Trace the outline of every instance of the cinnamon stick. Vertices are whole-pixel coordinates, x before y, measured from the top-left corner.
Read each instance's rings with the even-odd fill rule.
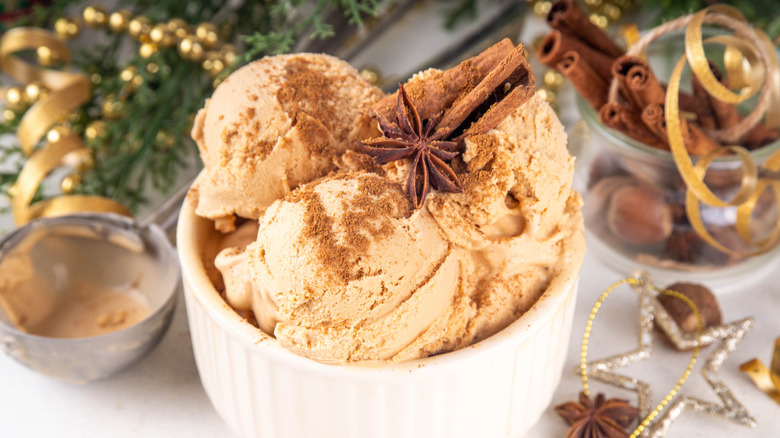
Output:
[[[620,86],[623,87],[635,103],[637,108],[641,109],[652,103],[663,103],[665,99],[665,88],[659,81],[646,61],[634,56],[623,55],[615,60],[612,67],[612,72],[614,76],[618,78]]]
[[[694,91],[705,97],[710,107],[718,129],[728,129],[736,125],[742,120],[742,116],[738,112],[736,105],[721,101],[708,93],[703,87],[695,74],[692,77],[692,83]],[[750,149],[755,149],[772,142],[780,138],[780,134],[778,130],[766,127],[763,123],[759,123],[750,130],[740,139],[739,143]],[[709,60],[710,69],[721,84],[728,88],[730,87],[727,79],[721,70],[713,63]],[[710,128],[703,124],[702,126]]]
[[[633,56],[625,55],[616,59],[612,66],[612,74],[617,78],[623,97],[640,111],[649,104],[656,103],[665,104],[666,85],[659,81],[646,60]],[[699,100],[687,93],[679,92],[679,105],[681,110],[695,114],[698,118],[702,114],[708,114],[709,109],[706,103]]]
[[[435,132],[435,136],[439,138],[446,138],[453,134],[455,141],[467,135],[485,133],[496,126],[535,94],[535,78],[525,55],[524,46],[520,44],[479,82],[474,88],[455,102],[450,108],[446,110]]]
[[[664,110],[663,105],[656,103],[647,106],[643,109],[640,116],[642,121],[647,128],[661,140],[665,143],[664,149],[669,149],[667,131],[666,131]]]
[[[680,122],[683,139],[687,151],[693,156],[702,156],[721,145],[705,133],[697,126],[691,123],[686,118],[681,118]],[[658,137],[664,140],[667,144],[666,149],[669,149],[668,142],[668,135],[663,105],[655,103],[644,108],[641,115],[641,119],[645,126]]]
[[[624,54],[624,50],[617,45],[605,32],[591,22],[587,14],[581,9],[574,4],[572,0],[559,0],[553,4],[547,17],[548,24],[553,28],[580,39],[595,49],[614,58]]]
[[[455,67],[444,71],[434,71],[424,72],[425,80],[414,78],[403,85],[404,89],[413,101],[422,119],[430,119],[452,105],[461,95],[473,89],[492,70],[516,48],[509,39],[504,39],[477,55],[464,61]],[[397,92],[387,96],[374,105],[374,109],[380,114],[389,120],[395,120],[395,116],[397,104]]]
[[[681,121],[681,125],[683,132],[683,137],[686,148],[692,156],[702,156],[714,149],[720,147],[719,143],[713,139],[693,123],[688,123],[686,119],[682,118]]]
[[[691,77],[693,95],[695,99],[702,103],[701,107],[701,112],[697,114],[697,123],[704,128],[713,130],[718,128],[717,121],[710,102],[710,98],[709,94],[698,79],[694,73]],[[710,62],[710,67],[713,68],[715,65]]]
[[[740,120],[739,114],[735,105],[727,102],[722,101],[707,93],[708,100],[719,129],[728,129],[738,124]],[[713,63],[709,61],[709,65],[712,72],[721,84],[728,88],[730,88],[728,81],[725,77],[720,69]],[[693,75],[694,81],[699,82],[694,73]]]
[[[610,83],[612,76],[612,65],[614,58],[596,50],[576,38],[565,34],[557,30],[552,30],[544,39],[538,54],[539,62],[555,69],[567,52],[577,52],[584,63],[588,64],[605,82]]]
[[[628,71],[633,67],[638,64],[639,58],[627,55],[623,55],[615,60],[611,67],[611,73],[617,82],[620,93],[629,105],[639,111],[643,109],[646,104],[644,106],[637,98],[629,87],[628,82]],[[659,101],[663,103],[663,98]]]
[[[642,121],[639,113],[634,109],[615,103],[610,102],[602,106],[599,112],[600,119],[603,124],[608,127],[619,131],[631,138],[648,145],[654,147],[661,149],[668,149],[663,141],[646,127]]]
[[[770,128],[762,123],[759,123],[745,134],[741,140],[740,143],[749,149],[756,149],[778,140],[780,138],[780,134],[777,129]]]
[[[556,69],[569,79],[583,98],[587,100],[594,109],[599,110],[607,101],[608,89],[608,85],[582,58],[578,52],[570,51],[563,56],[560,62],[556,65]]]

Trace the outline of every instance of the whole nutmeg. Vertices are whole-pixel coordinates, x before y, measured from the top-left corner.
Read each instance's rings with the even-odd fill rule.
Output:
[[[702,285],[693,283],[678,282],[666,287],[666,289],[678,292],[692,301],[698,309],[702,319],[703,328],[707,328],[713,326],[721,324],[722,320],[722,315],[716,298],[712,292],[706,287]],[[698,325],[698,321],[692,308],[683,301],[675,297],[663,294],[658,296],[658,300],[677,324],[683,332],[693,332],[697,330]]]
[[[609,176],[601,179],[591,187],[586,197],[582,210],[586,221],[603,221],[604,212],[608,207],[615,192],[621,188],[638,184],[637,180],[629,176]]]
[[[672,210],[661,194],[646,185],[631,186],[623,187],[614,192],[607,213],[607,224],[614,235],[629,243],[636,244],[651,244],[664,241],[671,234],[673,226]]]

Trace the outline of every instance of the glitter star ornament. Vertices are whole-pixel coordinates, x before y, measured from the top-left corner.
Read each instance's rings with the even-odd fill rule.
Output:
[[[639,401],[640,418],[654,417],[648,425],[633,435],[648,438],[659,438],[664,437],[674,421],[687,410],[710,414],[749,427],[755,427],[756,421],[720,379],[716,376],[724,361],[734,350],[753,324],[752,318],[710,327],[702,330],[697,342],[697,332],[683,332],[655,296],[654,288],[647,277],[640,274],[637,282],[633,282],[632,286],[639,295],[639,345],[635,350],[603,359],[587,362],[584,372],[593,379],[637,393]],[[714,351],[707,357],[701,373],[721,401],[721,404],[708,402],[681,394],[676,399],[664,400],[670,403],[665,411],[652,411],[652,390],[649,384],[638,379],[613,372],[617,368],[625,367],[639,361],[647,359],[651,356],[653,345],[653,328],[654,322],[669,338],[679,350],[688,350],[700,345],[715,344]],[[582,373],[582,368],[578,367],[575,372]]]

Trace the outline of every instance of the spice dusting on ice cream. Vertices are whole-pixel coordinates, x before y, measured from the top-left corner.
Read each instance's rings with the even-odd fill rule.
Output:
[[[422,178],[425,171],[413,155],[377,162],[361,150],[375,138],[392,139],[400,108],[415,123],[410,105],[399,105],[399,95],[386,95],[363,80],[351,66],[328,55],[298,54],[265,58],[241,68],[220,85],[197,117],[193,133],[206,167],[189,195],[198,215],[214,220],[216,228],[225,233],[213,254],[204,254],[204,265],[211,270],[212,282],[234,309],[293,352],[322,362],[401,361],[452,351],[494,335],[531,308],[557,278],[576,277],[585,250],[579,195],[571,189],[573,162],[567,151],[564,129],[547,103],[534,94],[533,77],[520,48],[505,40],[452,69],[422,71],[403,85],[420,117],[420,128],[434,121],[444,132],[437,139],[454,143],[457,154],[437,154],[460,183],[461,192],[439,192],[434,178],[425,192]]]

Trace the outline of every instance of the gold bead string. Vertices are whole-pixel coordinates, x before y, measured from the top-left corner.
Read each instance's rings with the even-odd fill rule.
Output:
[[[641,435],[664,408],[676,395],[691,373],[699,354],[703,329],[703,321],[698,307],[686,296],[678,292],[667,289],[661,289],[639,278],[631,277],[616,281],[604,291],[593,306],[587,321],[583,338],[580,359],[580,371],[584,393],[589,396],[589,389],[587,367],[587,355],[592,327],[597,313],[608,296],[621,285],[628,284],[634,287],[648,287],[659,294],[670,296],[683,301],[693,311],[697,321],[697,341],[690,360],[685,370],[674,386],[664,398],[633,431],[629,438],[635,438]]]
[[[229,67],[237,59],[238,51],[236,47],[223,41],[219,35],[219,29],[213,23],[203,22],[193,26],[181,19],[176,18],[163,22],[155,23],[143,15],[134,16],[129,10],[121,9],[110,13],[99,4],[85,7],[80,17],[62,17],[56,20],[54,26],[55,33],[62,39],[70,39],[80,35],[83,25],[91,28],[104,29],[117,33],[126,33],[140,43],[137,51],[142,58],[149,58],[161,48],[169,48],[176,47],[182,58],[199,63],[210,76],[215,79]],[[44,54],[44,59],[39,55],[39,60],[43,65],[57,61]]]

